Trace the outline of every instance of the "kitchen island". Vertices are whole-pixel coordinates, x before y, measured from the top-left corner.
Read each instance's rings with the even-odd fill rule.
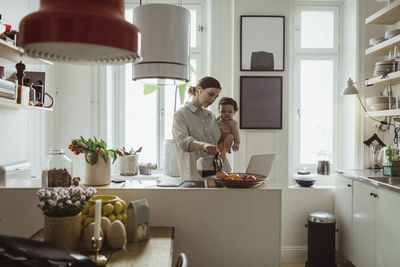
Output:
[[[175,228],[174,254],[174,262],[179,252],[184,252],[188,257],[190,266],[280,266],[281,232],[281,189],[269,187],[268,184],[249,189],[205,188],[163,188],[151,186],[149,177],[148,187],[141,185],[141,188],[128,187],[128,185],[115,184],[105,187],[97,187],[97,194],[117,195],[127,202],[139,199],[146,198],[150,206],[150,220],[151,226],[169,226]],[[0,202],[2,212],[0,216],[0,234],[18,235],[27,237],[43,227],[43,217],[39,208],[35,207],[37,200],[35,194],[38,188],[0,188]]]

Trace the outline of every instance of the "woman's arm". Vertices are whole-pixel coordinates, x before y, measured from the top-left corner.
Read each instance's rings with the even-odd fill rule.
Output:
[[[189,151],[202,150],[206,152],[207,154],[212,155],[216,155],[218,151],[217,147],[211,144],[203,142],[193,140],[189,145]]]
[[[174,115],[172,132],[173,132],[174,139],[177,143],[180,149],[186,152],[191,152],[197,150],[202,150],[211,155],[215,155],[217,152],[217,147],[213,145],[208,143],[195,140],[189,133],[187,123],[182,113],[176,112]]]

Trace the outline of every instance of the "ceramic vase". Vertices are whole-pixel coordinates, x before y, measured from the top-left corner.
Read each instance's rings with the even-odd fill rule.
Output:
[[[85,185],[97,186],[110,184],[111,170],[111,158],[109,158],[107,163],[105,162],[103,158],[99,157],[98,158],[97,162],[93,165],[87,162],[85,162]]]
[[[139,168],[139,155],[125,155],[119,158],[120,164],[120,175],[125,176],[133,176],[138,174]]]
[[[72,250],[77,250],[80,240],[81,232],[80,213],[79,215],[64,217],[56,217],[44,216],[44,241],[55,244],[64,248]]]

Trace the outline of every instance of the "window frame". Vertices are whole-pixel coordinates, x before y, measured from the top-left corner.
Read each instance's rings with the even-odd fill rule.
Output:
[[[294,162],[293,166],[295,170],[305,167],[315,173],[317,169],[317,162],[310,164],[302,164],[300,161],[300,156],[301,138],[300,134],[301,130],[300,126],[301,120],[301,113],[300,70],[300,64],[302,60],[333,60],[333,81],[332,104],[333,109],[332,112],[333,116],[332,121],[332,138],[333,136],[332,144],[331,167],[333,170],[338,163],[337,156],[337,151],[339,143],[339,109],[338,107],[340,94],[339,89],[340,72],[339,68],[340,62],[340,10],[341,6],[337,5],[299,5],[296,7],[295,48],[295,54],[294,58],[295,63],[294,78],[294,103],[293,117],[294,126],[292,142],[293,140],[293,158]],[[334,11],[334,48],[301,48],[300,27],[301,11]]]
[[[125,144],[125,91],[126,87],[125,80],[125,65],[123,66],[115,66],[107,68],[107,80],[110,80],[107,85],[108,95],[113,100],[108,100],[108,106],[107,117],[112,120],[107,129],[108,142],[116,147],[120,147]],[[182,6],[189,9],[195,9],[198,13],[200,9],[200,14],[196,16],[196,34],[197,46],[190,49],[190,59],[196,59],[197,65],[196,75],[199,77],[205,73],[206,51],[205,47],[207,35],[205,29],[203,32],[199,31],[199,25],[203,26],[206,30],[206,15],[205,0],[191,0],[187,3],[183,3]],[[157,140],[155,140],[157,143],[156,149],[157,153],[156,160],[157,158],[158,169],[162,169],[163,163],[162,161],[164,152],[165,134],[165,130],[166,126],[165,121],[165,91],[162,86],[160,89],[152,94],[157,94],[157,101],[156,105],[157,111]],[[139,1],[125,0],[125,9],[132,9],[139,6]],[[178,5],[177,1],[163,1],[161,2]],[[149,5],[153,1],[148,1]]]

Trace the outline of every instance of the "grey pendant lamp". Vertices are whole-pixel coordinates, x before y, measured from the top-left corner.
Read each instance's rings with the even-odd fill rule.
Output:
[[[132,79],[138,81],[148,84],[167,85],[175,85],[188,82],[190,73],[189,69],[190,65],[190,11],[180,6],[165,4],[149,4],[142,5],[134,9],[133,14],[133,22],[139,29],[142,35],[142,55],[143,59],[141,62],[133,64]]]

